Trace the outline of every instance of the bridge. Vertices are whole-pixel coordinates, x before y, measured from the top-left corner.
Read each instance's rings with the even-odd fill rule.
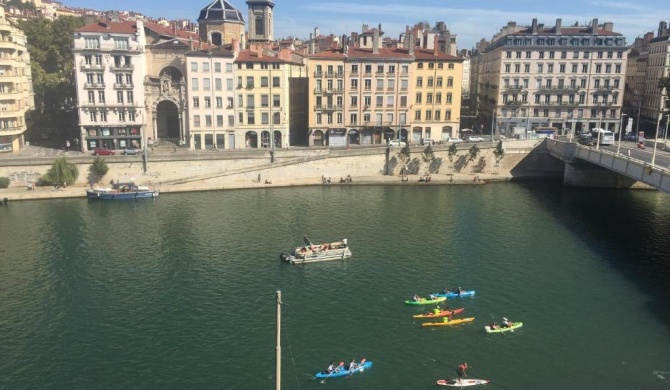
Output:
[[[654,188],[670,194],[670,154],[661,148],[664,144],[659,143],[654,154],[653,149],[653,143],[642,151],[636,144],[629,142],[624,142],[622,147],[616,144],[609,146],[587,146],[565,140],[545,139],[545,145],[550,155],[565,162],[564,181],[565,186],[601,188]],[[654,159],[654,164],[650,163]]]

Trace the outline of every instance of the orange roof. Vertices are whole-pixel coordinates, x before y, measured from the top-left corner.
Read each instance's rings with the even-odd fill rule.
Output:
[[[416,59],[427,60],[431,60],[436,59],[440,60],[463,61],[463,58],[444,53],[439,51],[435,54],[433,50],[427,49],[414,49],[414,55]]]
[[[300,64],[295,62],[284,60],[273,55],[264,53],[260,58],[257,52],[250,50],[241,50],[238,54],[234,62],[256,62],[275,63],[296,64]]]
[[[81,32],[104,33],[114,33],[135,34],[137,31],[136,24],[134,21],[130,21],[114,22],[106,21],[104,22],[99,22],[95,24],[88,25],[75,30],[75,32]]]

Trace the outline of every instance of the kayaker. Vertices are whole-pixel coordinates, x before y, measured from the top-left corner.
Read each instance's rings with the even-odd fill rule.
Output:
[[[512,323],[505,317],[503,317],[503,326],[507,327],[511,327],[512,325]]]
[[[327,369],[327,373],[329,374],[335,371],[336,367],[335,368],[334,362],[331,361]]]
[[[356,365],[355,359],[352,359],[349,365],[349,371],[354,371],[357,367],[357,363]]]
[[[446,286],[442,291],[441,293],[444,294],[448,294],[449,292],[448,288]]]
[[[433,311],[435,315],[436,315],[440,314],[441,310],[441,309],[438,305]]]
[[[468,369],[468,364],[465,362],[460,365],[459,364],[457,371],[459,384],[462,380],[462,377],[467,377],[466,372],[467,367]]]
[[[497,322],[494,321],[491,325],[490,328],[493,329],[499,329],[499,324],[498,326]]]
[[[432,300],[436,299],[436,296],[432,294],[429,295],[430,300]]]
[[[461,295],[462,291],[462,290],[460,286],[457,288],[457,292],[459,296]]]
[[[412,301],[417,302],[420,300],[419,296],[415,294],[414,294],[412,298]]]
[[[448,323],[450,320],[451,322],[452,316],[454,314],[447,316],[443,317],[443,323]]]

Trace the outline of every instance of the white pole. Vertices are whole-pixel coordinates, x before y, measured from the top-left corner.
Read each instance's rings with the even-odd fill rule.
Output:
[[[670,114],[669,114],[667,115],[666,116],[666,127],[664,135],[664,143],[665,143],[667,139],[668,127],[668,126],[670,122]]]
[[[659,113],[659,117],[658,118],[656,132],[654,142],[654,147],[652,155],[651,164],[652,165],[656,164],[655,163],[656,152],[657,146],[658,134],[657,134],[660,127],[660,122],[663,115],[660,111]]]
[[[617,154],[620,154],[620,149],[621,143],[622,133],[623,117],[627,115],[622,113],[621,116],[620,120],[619,133],[619,137],[617,150]]]
[[[276,390],[280,390],[281,388],[281,333],[281,290],[276,291],[277,301],[277,313],[276,346]]]
[[[597,141],[596,150],[599,150],[601,133],[600,130],[601,123],[602,117],[602,111],[601,113],[598,120],[598,128],[596,129],[597,133]]]

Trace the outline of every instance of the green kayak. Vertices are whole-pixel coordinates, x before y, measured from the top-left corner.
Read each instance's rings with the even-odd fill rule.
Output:
[[[513,322],[511,326],[507,327],[500,326],[495,329],[492,329],[491,326],[485,326],[485,329],[487,333],[497,333],[509,331],[512,331],[523,326],[523,322]]]
[[[433,299],[421,298],[415,301],[411,300],[405,301],[406,304],[411,305],[426,305],[438,303],[445,301],[448,298],[444,297],[437,297]]]

